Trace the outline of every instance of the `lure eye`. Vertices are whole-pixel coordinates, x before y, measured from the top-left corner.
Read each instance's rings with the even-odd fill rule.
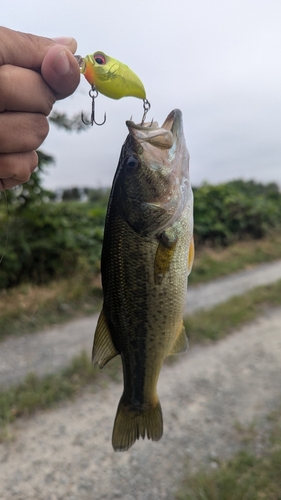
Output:
[[[125,163],[126,167],[131,170],[132,170],[136,169],[139,163],[137,157],[133,156],[130,156],[126,158]]]
[[[104,55],[100,54],[96,54],[94,57],[94,59],[98,64],[102,65],[106,63],[106,61]]]

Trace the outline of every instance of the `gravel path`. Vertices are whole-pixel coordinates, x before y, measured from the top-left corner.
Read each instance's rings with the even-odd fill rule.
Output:
[[[93,337],[97,319],[97,315],[73,321],[62,326],[54,327],[38,334],[33,334],[15,338],[10,337],[0,345],[0,379],[2,387],[21,381],[28,372],[35,372],[41,375],[53,372],[67,365],[74,356],[80,353],[83,349],[90,353],[92,348]],[[281,261],[262,265],[252,269],[239,272],[230,276],[216,280],[210,283],[188,288],[186,313],[191,313],[202,308],[210,308],[219,303],[226,300],[232,296],[241,294],[256,286],[269,284],[281,278]]]
[[[258,423],[280,401],[281,391],[281,309],[268,311],[266,315],[227,338],[214,345],[193,348],[185,355],[179,356],[174,364],[165,366],[160,376],[159,393],[164,415],[164,436],[160,442],[154,443],[146,440],[136,443],[127,453],[113,453],[110,442],[111,434],[116,408],[122,389],[121,384],[112,384],[97,392],[88,390],[80,397],[55,410],[39,413],[32,419],[19,421],[12,430],[15,435],[15,440],[0,445],[0,499],[6,500],[172,500],[184,467],[184,460],[188,455],[190,467],[207,462],[215,464],[215,459],[230,456],[237,449],[239,442],[234,424],[238,422],[244,425],[248,424],[255,418]]]

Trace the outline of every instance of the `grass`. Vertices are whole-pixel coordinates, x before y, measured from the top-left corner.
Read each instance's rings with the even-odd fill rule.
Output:
[[[268,307],[277,306],[281,306],[281,280],[271,285],[258,287],[243,295],[234,297],[208,311],[199,311],[191,315],[186,317],[184,321],[187,334],[191,345],[196,343],[210,341],[215,341],[220,339],[234,330],[253,320],[259,315]]]
[[[25,333],[36,332],[45,327],[60,323],[88,314],[96,312],[101,306],[102,294],[99,276],[83,272],[62,280],[55,281],[43,286],[37,286],[26,284],[6,290],[0,291],[0,341],[9,335],[21,335]],[[192,272],[189,278],[189,285],[207,281],[263,262],[281,258],[281,233],[274,233],[264,239],[237,243],[227,248],[212,249],[208,248],[202,249],[197,252]]]
[[[94,381],[97,387],[100,382],[98,369],[94,369],[88,356],[83,352],[79,357],[75,358],[69,366],[60,372],[40,378],[33,374],[28,375],[22,384],[0,391],[0,427],[6,426],[18,417],[31,415],[38,410],[47,409],[74,396]],[[185,319],[186,329],[191,344],[215,341],[226,335],[246,322],[254,319],[266,307],[281,304],[281,280],[275,284],[258,288],[240,297],[233,298],[209,311],[204,312],[200,311]],[[119,356],[108,364],[102,375],[103,381],[120,379],[120,360]]]
[[[231,273],[257,265],[261,263],[273,261],[281,258],[281,232],[273,232],[265,238],[258,240],[252,240],[239,242],[225,248],[203,248],[196,251],[194,265],[189,280],[190,285],[209,281],[216,278],[227,275]]]
[[[52,282],[44,286],[37,286],[30,284],[25,284],[6,290],[0,291],[0,341],[12,333],[13,335],[36,332],[47,326],[64,322],[83,315],[91,314],[98,311],[101,305],[102,294],[99,276],[82,274],[66,279]]]
[[[0,391],[0,427],[2,427],[2,441],[7,434],[7,425],[11,423],[17,418],[34,414],[38,410],[48,409],[64,401],[74,397],[83,388],[90,384],[94,387],[93,382],[95,382],[95,388],[100,387],[101,383],[99,380],[99,370],[93,367],[88,355],[83,351],[80,355],[74,358],[68,367],[58,373],[48,375],[40,378],[34,373],[29,374],[22,383],[9,389]],[[103,383],[113,380],[117,380],[120,373],[120,360],[116,358],[110,365],[103,376]]]
[[[281,500],[281,406],[274,413],[269,416],[271,423],[271,432],[270,437],[264,449],[259,455],[249,448],[253,448],[254,438],[250,442],[248,447],[241,449],[232,459],[222,463],[217,462],[218,468],[212,471],[201,470],[194,474],[187,474],[179,491],[176,497],[179,500]]]

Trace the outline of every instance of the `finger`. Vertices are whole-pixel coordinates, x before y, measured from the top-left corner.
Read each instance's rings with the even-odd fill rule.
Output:
[[[51,111],[55,100],[55,96],[40,74],[31,70],[11,65],[5,65],[0,67],[0,112],[7,111],[19,111],[35,113],[41,113],[47,116]]]
[[[68,48],[72,53],[74,55],[77,49],[77,43],[75,39],[71,37],[55,37],[51,39],[57,44],[62,45]]]
[[[28,181],[32,173],[38,164],[38,157],[35,151],[33,151],[26,153],[4,154],[0,154],[0,177],[2,181],[0,184],[0,190],[9,189],[23,183]]]
[[[41,70],[42,76],[55,93],[57,99],[62,99],[72,94],[78,86],[80,79],[80,71],[76,60],[71,52],[67,48],[63,48],[59,44],[49,49],[42,63]]]
[[[1,153],[14,153],[29,152],[38,148],[47,136],[49,129],[48,120],[42,113],[28,113],[8,112],[0,113],[0,149]],[[15,138],[15,132],[16,134],[16,141]]]
[[[73,55],[77,47],[76,41],[72,38],[58,38],[59,44],[53,40],[35,35],[18,32],[1,27],[0,30],[0,65],[9,64],[41,71],[43,76],[47,83],[54,91],[57,99],[61,99],[66,97],[73,93],[80,81],[80,71],[76,60]]]
[[[74,54],[77,48],[77,42],[72,38],[58,38],[53,40],[48,38],[19,32],[2,27],[0,29],[0,65],[6,64],[10,64],[32,69],[40,69],[43,59],[50,48],[57,45],[56,40],[59,40],[60,45],[64,45],[66,47]]]

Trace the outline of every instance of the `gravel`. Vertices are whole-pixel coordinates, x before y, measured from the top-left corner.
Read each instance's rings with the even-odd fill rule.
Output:
[[[10,429],[13,439],[0,445],[0,496],[1,500],[113,500],[171,500],[178,487],[188,457],[188,467],[192,470],[203,463],[216,468],[218,461],[232,455],[239,447],[237,424],[248,425],[255,419],[257,426],[265,425],[267,413],[278,406],[281,396],[281,309],[271,309],[251,324],[218,343],[203,347],[195,347],[186,354],[176,357],[174,364],[166,364],[161,372],[158,389],[164,416],[164,436],[159,443],[140,440],[126,453],[114,453],[110,442],[113,423],[118,402],[122,392],[122,385],[114,382],[98,392],[94,387],[84,391],[82,395],[54,410],[38,413],[30,419],[21,419]],[[227,280],[219,280],[221,293],[225,297],[222,289]],[[58,339],[62,328],[58,328],[54,340]],[[77,329],[80,323],[74,322]],[[68,343],[64,342],[66,352]]]

